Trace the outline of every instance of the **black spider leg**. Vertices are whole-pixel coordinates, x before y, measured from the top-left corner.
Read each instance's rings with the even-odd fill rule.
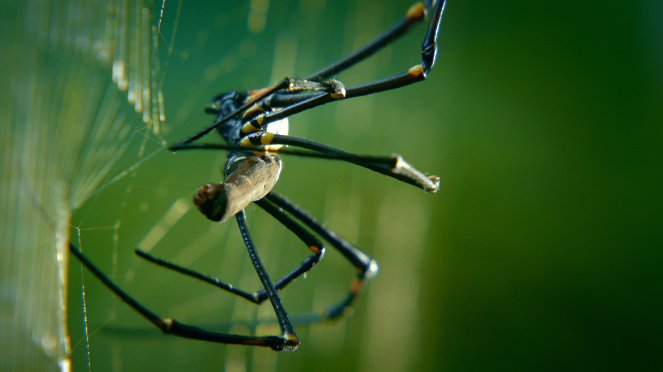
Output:
[[[258,128],[272,122],[321,105],[331,102],[395,89],[421,81],[425,79],[436,62],[438,47],[437,39],[447,0],[438,0],[434,6],[426,36],[423,41],[421,50],[422,62],[403,72],[384,79],[378,80],[346,89],[346,94],[342,96],[327,93],[295,95],[281,93],[277,91],[272,96],[267,98],[274,107],[284,107],[279,111],[275,111],[253,119],[252,125]],[[320,79],[327,78],[350,67],[375,53],[408,31],[417,22],[423,19],[427,7],[421,4],[416,4],[408,10],[405,19],[381,36],[377,38],[360,50],[336,63],[312,75],[308,79]],[[259,121],[259,126],[254,125]]]
[[[423,64],[414,66],[406,71],[387,78],[348,88],[345,95],[335,95],[327,92],[316,94],[308,94],[292,97],[281,97],[279,94],[271,98],[271,104],[276,106],[276,103],[287,102],[295,102],[277,111],[273,111],[261,114],[256,116],[246,123],[241,132],[245,134],[261,130],[268,124],[291,116],[296,114],[328,103],[334,101],[338,101],[372,94],[400,88],[411,84],[425,80],[427,73]]]
[[[283,148],[276,150],[269,150],[269,152],[315,158],[346,161],[363,167],[412,185],[432,193],[439,191],[439,177],[419,171],[403,159],[401,155],[395,154],[388,156],[360,155],[348,152],[304,138],[291,136],[274,135],[275,141],[271,144],[287,144],[313,150],[318,152],[300,150],[289,148]],[[265,147],[255,146],[235,146],[223,144],[199,143],[195,144],[179,144],[172,147],[172,151],[193,150],[199,149],[206,150],[253,151],[259,153],[266,152]],[[249,140],[262,135],[270,136],[274,134],[261,132],[249,137]]]
[[[283,351],[294,351],[299,346],[300,342],[288,317],[288,315],[272,282],[258,255],[257,251],[250,235],[247,224],[244,209],[235,215],[241,235],[246,247],[251,261],[272,305],[280,327],[282,332],[281,343],[276,350]]]
[[[228,121],[234,118],[261,100],[281,89],[287,88],[291,81],[288,77],[278,83],[270,87],[264,89],[257,93],[250,99],[232,113],[225,117],[218,120],[201,130],[183,140],[179,144],[191,143],[199,139]]]
[[[280,144],[304,148],[324,154],[337,155],[337,159],[347,161],[418,187],[426,191],[436,193],[439,189],[439,177],[428,175],[418,170],[405,161],[400,155],[393,155],[390,157],[384,157],[390,160],[375,162],[376,158],[369,158],[354,154],[320,143],[304,138],[299,137],[275,134],[267,132],[257,132],[246,137],[242,140],[242,144],[249,143],[256,146]]]
[[[272,142],[261,142],[265,144],[269,143],[276,144],[286,144],[309,149],[314,151],[305,151],[289,148],[284,148],[268,151],[305,157],[338,160],[349,162],[377,172],[418,187],[426,191],[436,193],[439,189],[439,177],[427,174],[416,169],[397,154],[386,156],[360,155],[347,152],[336,148],[303,138],[291,136],[275,135],[271,133],[259,132],[247,137],[249,141],[262,137],[272,137]],[[265,152],[265,148],[260,146],[235,146],[223,144],[199,143],[195,144],[181,144],[173,145],[171,149],[176,151],[200,149],[208,150],[253,151],[258,153]]]
[[[360,49],[329,66],[313,74],[306,78],[308,80],[320,80],[328,78],[351,67],[374,54],[388,45],[406,33],[417,23],[421,21],[425,18],[426,10],[430,7],[417,2],[409,8],[404,19]],[[443,3],[447,0],[442,0]]]
[[[307,230],[303,228],[287,215],[271,204],[259,199],[256,204],[266,211],[299,237],[308,247],[312,254],[293,270],[274,283],[274,289],[279,290],[284,288],[295,279],[308,271],[315,266],[324,255],[325,249],[321,241],[313,235]],[[222,289],[246,299],[254,303],[259,304],[268,298],[266,290],[250,292],[236,288],[232,284],[225,283],[214,277],[197,272],[193,270],[165,260],[154,256],[140,249],[136,249],[136,254],[150,262],[163,267],[180,273],[202,281]]]
[[[351,96],[340,95],[333,92],[329,92],[315,96],[319,99],[297,108],[293,108],[289,115],[335,100],[369,94],[400,87],[425,79],[428,72],[433,66],[437,52],[437,36],[446,0],[438,0],[434,7],[428,32],[422,47],[422,65],[422,73],[412,73],[408,72],[367,85],[354,88]],[[367,58],[410,30],[414,24],[424,19],[427,7],[422,4],[414,4],[407,12],[405,18],[389,30],[368,44],[363,48],[349,56],[310,76],[307,80],[320,80],[342,71]],[[214,122],[205,128],[178,143],[178,145],[192,143],[242,113],[255,104],[272,95],[277,96],[278,92],[289,87],[293,80],[286,78],[276,84],[261,90],[231,114]],[[307,99],[308,94],[296,95],[296,102]],[[172,146],[171,151],[177,151]],[[275,102],[277,97],[273,97]]]
[[[358,269],[357,277],[351,287],[349,294],[340,302],[332,307],[325,313],[321,315],[314,314],[299,318],[297,323],[308,323],[326,319],[333,319],[337,318],[343,314],[345,309],[350,307],[359,294],[365,281],[369,280],[376,276],[378,271],[378,266],[377,262],[361,250],[339,236],[305,211],[284,197],[274,192],[270,192],[263,200],[265,199],[289,213],[298,220],[310,228],[320,236],[327,241]]]
[[[301,264],[274,284],[275,290],[281,290],[298,277],[307,272],[318,263],[325,253],[325,249],[320,241],[285,212],[291,215],[327,241],[358,269],[358,275],[351,287],[350,292],[343,300],[333,306],[323,314],[316,313],[296,316],[294,324],[306,324],[327,319],[335,319],[342,315],[345,309],[349,308],[357,297],[365,281],[375,276],[378,270],[377,262],[355,246],[345,240],[295,204],[275,192],[271,192],[264,198],[255,203],[262,208],[293,232],[304,242],[308,245],[313,254],[305,259]],[[267,297],[266,292],[262,291],[251,293],[237,289],[231,285],[221,282],[217,279],[153,256],[141,250],[135,250],[139,256],[155,264],[181,273],[230,292],[257,304],[263,302]]]
[[[171,318],[163,318],[142,304],[115,283],[105,274],[78,248],[70,243],[69,245],[70,251],[86,268],[117,296],[128,305],[166,334],[192,339],[202,340],[220,343],[269,347],[276,351],[287,350],[292,350],[296,345],[297,340],[293,333],[284,332],[284,336],[248,336],[215,332],[204,329],[183,323]],[[278,319],[282,329],[293,329],[286,317],[282,322],[282,316]],[[279,309],[284,313],[282,306]]]
[[[427,33],[422,44],[422,64],[427,74],[433,67],[437,59],[438,45],[437,40],[441,23],[446,5],[446,0],[437,0],[433,10]],[[427,4],[431,1],[427,0]]]
[[[194,142],[225,123],[241,114],[271,95],[278,91],[283,90],[287,92],[316,91],[326,91],[333,97],[341,96],[346,93],[342,84],[335,80],[320,83],[306,80],[286,77],[278,83],[272,86],[254,91],[244,104],[228,115],[215,121],[211,124],[183,140],[177,144],[186,144]],[[214,107],[209,107],[205,109],[209,113],[219,113]]]

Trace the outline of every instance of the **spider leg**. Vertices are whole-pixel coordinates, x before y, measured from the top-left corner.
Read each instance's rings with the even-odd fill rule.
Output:
[[[316,80],[325,79],[347,69],[369,57],[406,33],[417,23],[424,20],[428,6],[421,3],[416,3],[409,8],[404,18],[383,34],[379,36],[354,53],[315,73],[306,78],[308,80]],[[445,2],[443,0],[437,2]]]
[[[250,96],[244,104],[228,115],[215,121],[211,124],[183,140],[179,142],[174,146],[191,143],[201,138],[220,126],[250,109],[255,106],[259,106],[264,99],[281,90],[285,92],[318,91],[325,91],[333,97],[341,97],[345,95],[345,88],[342,83],[334,79],[324,82],[310,81],[303,79],[299,79],[286,77],[275,85],[254,91],[252,91]],[[211,113],[215,113],[215,109],[209,107],[205,110]],[[168,147],[172,150],[173,146]]]
[[[295,279],[307,272],[315,266],[325,254],[325,248],[320,240],[318,239],[307,230],[301,227],[299,224],[278,208],[268,202],[263,198],[255,203],[275,218],[299,237],[303,242],[307,244],[312,254],[305,259],[300,265],[276,282],[275,287],[278,290],[282,289]]]
[[[257,294],[239,289],[230,284],[222,282],[218,279],[168,261],[154,256],[147,252],[136,248],[135,252],[138,256],[154,264],[180,273],[189,276],[207,283],[222,289],[246,299],[251,302],[258,303]]]
[[[294,332],[286,331],[293,329],[289,322],[284,322],[279,318],[282,330],[285,329],[282,336],[250,336],[222,333],[211,331],[184,323],[171,318],[163,318],[142,304],[115,283],[105,274],[77,247],[70,243],[69,248],[71,253],[96,277],[117,296],[123,301],[164,333],[179,337],[229,344],[234,344],[269,347],[276,351],[292,350],[299,344]]]
[[[280,82],[257,93],[240,107],[227,116],[218,120],[178,143],[179,144],[185,144],[193,142],[199,139],[231,119],[237,116],[256,103],[275,92],[288,86],[290,79],[286,78]]]
[[[300,342],[288,317],[288,315],[274,286],[258,255],[248,229],[244,209],[235,215],[241,235],[246,247],[251,261],[272,305],[280,327],[282,332],[280,350],[289,351],[294,351],[299,346]]]
[[[320,236],[327,241],[349,261],[352,265],[358,269],[358,274],[351,287],[349,294],[341,301],[332,307],[322,315],[311,314],[313,315],[298,318],[302,320],[301,323],[308,323],[320,320],[329,319],[335,319],[342,315],[346,309],[350,307],[359,294],[365,282],[377,275],[378,270],[378,266],[377,262],[365,253],[355,246],[342,238],[318,221],[305,211],[282,196],[274,192],[270,192],[263,200],[265,199],[286,211],[298,220],[310,228]]]
[[[281,144],[304,148],[320,153],[334,155],[338,155],[338,159],[347,161],[363,167],[399,180],[411,184],[429,192],[437,192],[439,189],[439,177],[426,174],[418,170],[405,161],[400,155],[393,155],[389,157],[378,158],[374,157],[368,157],[354,154],[320,143],[307,139],[293,136],[281,135],[265,132],[260,132],[248,136],[243,139],[241,145],[250,144],[255,146],[275,144]]]
[[[378,271],[377,262],[361,250],[338,235],[313,217],[307,212],[277,193],[271,192],[256,204],[271,214],[311,246],[314,253],[320,247],[319,253],[308,257],[296,268],[273,285],[277,291],[283,288],[293,280],[312,268],[324,254],[324,249],[319,240],[293,220],[293,217],[308,227],[329,243],[359,271],[353,283],[347,296],[323,313],[314,313],[289,317],[297,324],[308,324],[320,321],[337,319],[344,314],[346,309],[351,307],[366,282],[376,276]],[[162,260],[140,251],[139,255],[144,258],[157,264],[174,270],[220,287],[226,289],[218,284],[218,280]],[[249,300],[254,301],[254,295],[245,291]],[[129,296],[123,293],[117,295],[124,299]],[[110,287],[117,294],[115,287]],[[143,315],[143,310],[136,310]],[[153,314],[148,310],[148,314]]]
[[[276,92],[269,98],[275,107],[285,106],[283,110],[273,112],[265,117],[260,125],[265,125],[273,121],[282,119],[308,109],[333,101],[362,96],[398,88],[424,80],[436,62],[438,47],[437,39],[447,0],[437,0],[434,5],[427,33],[422,44],[421,54],[422,60],[421,64],[414,66],[406,71],[387,78],[347,89],[346,95],[333,95],[328,93],[293,96]],[[426,9],[430,7],[429,0],[426,5],[419,3],[412,6],[408,11],[405,18],[385,33],[351,55],[306,78],[306,80],[317,80],[327,78],[346,69],[367,58],[410,30],[413,25],[424,18]]]
[[[272,102],[279,101],[291,102],[291,104],[277,111],[272,111],[255,116],[244,125],[241,130],[242,134],[246,134],[262,130],[267,124],[289,117],[296,114],[325,104],[334,101],[334,102],[400,88],[426,79],[430,66],[426,68],[426,64],[434,62],[434,58],[429,62],[422,62],[422,64],[416,65],[401,73],[392,76],[349,88],[346,88],[344,95],[336,95],[328,92],[316,94],[309,94],[296,97],[287,98],[276,95],[271,100]]]
[[[286,154],[307,157],[347,161],[407,183],[433,193],[439,191],[439,177],[425,174],[412,166],[398,154],[387,156],[357,155],[300,137],[277,135],[262,132],[247,137],[249,142],[254,141],[264,144],[285,144],[308,149],[314,151],[305,151],[289,148],[282,148],[275,151],[281,154]],[[200,144],[179,144],[172,147],[173,151],[201,149],[208,150],[220,150],[265,152],[264,147],[253,145],[231,146],[232,145],[204,143]]]
[[[446,4],[446,0],[436,0],[427,33],[422,44],[422,65],[424,68],[426,75],[434,65],[436,60],[438,46],[437,39]]]
[[[259,115],[252,119],[243,129],[244,134],[259,130],[266,124],[330,102],[366,95],[402,87],[425,79],[435,63],[437,52],[437,38],[447,0],[439,0],[435,3],[426,37],[422,45],[422,62],[404,72],[388,78],[347,89],[347,93],[338,86],[339,82],[334,80],[324,83],[318,81],[342,71],[367,58],[405,33],[417,22],[421,21],[424,17],[427,6],[420,3],[413,5],[408,11],[405,18],[385,33],[355,53],[320,71],[305,79],[296,79],[286,78],[274,85],[254,92],[249,100],[229,115],[218,120],[170,148],[173,152],[178,145],[191,143],[199,139],[228,121],[255,106],[262,106],[265,99],[275,101],[283,100],[292,102],[281,110]],[[321,91],[327,91],[319,94],[305,94],[287,98],[278,98],[282,95],[290,96],[294,93],[305,91]]]
[[[290,272],[274,283],[274,289],[279,290],[284,288],[295,279],[308,271],[315,266],[324,255],[325,249],[322,242],[283,212],[271,204],[260,199],[256,204],[266,211],[299,237],[309,248],[312,254],[305,259],[300,265]],[[170,262],[154,256],[137,248],[136,254],[152,263],[194,278],[222,289],[246,299],[254,303],[259,304],[268,298],[266,290],[251,292],[246,291],[236,288],[232,285],[222,282],[218,279]]]
[[[268,150],[275,153],[322,159],[338,160],[351,162],[402,181],[424,189],[430,192],[436,192],[439,181],[437,176],[427,176],[425,174],[415,169],[401,157],[397,153],[390,156],[360,155],[346,152],[330,147],[332,151],[317,152],[292,148],[281,148],[277,150]],[[200,143],[194,144],[179,144],[174,147],[174,151],[191,150],[197,149],[204,150],[252,151],[258,153],[262,153],[266,152],[265,148],[260,146],[235,146],[223,144]],[[287,143],[294,143],[298,141],[307,142],[306,148],[314,143],[320,146],[326,146],[307,139],[296,137],[290,137]],[[414,177],[422,181],[418,181],[399,173],[403,171],[399,168],[405,169],[409,173],[413,173]],[[428,177],[429,181],[424,180]]]
[[[346,88],[345,95],[336,95],[328,92],[316,94],[310,94],[292,97],[283,97],[279,95],[275,95],[271,100],[273,102],[280,101],[292,103],[277,111],[272,111],[255,116],[242,127],[242,133],[245,134],[261,130],[269,123],[283,119],[304,111],[329,103],[367,95],[400,88],[426,79],[429,67],[424,66],[429,62],[422,62],[422,64],[416,65],[401,73],[389,77],[353,87]]]

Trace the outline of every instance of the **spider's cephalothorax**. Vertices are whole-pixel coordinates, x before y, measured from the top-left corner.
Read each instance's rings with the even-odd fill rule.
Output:
[[[227,151],[227,159],[224,166],[224,181],[219,183],[209,183],[202,186],[194,193],[193,201],[200,211],[209,219],[213,221],[223,221],[244,209],[249,203],[257,201],[265,197],[272,189],[278,180],[281,170],[282,162],[279,155],[266,152],[276,150],[282,146],[265,146],[265,152],[258,153],[241,149]],[[229,145],[240,147],[242,140],[250,135],[254,137],[268,134],[288,135],[289,126],[287,118],[272,122],[254,132],[242,132],[243,128],[259,115],[267,114],[274,110],[264,104],[247,109],[242,116],[238,116],[226,121],[216,129]],[[231,92],[216,96],[205,110],[213,114],[220,120],[230,115],[252,98],[252,94],[248,92]]]
[[[244,111],[242,115],[230,116],[243,106],[250,102],[261,91],[254,91],[252,92],[231,92],[218,95],[214,97],[210,105],[206,107],[205,111],[216,116],[216,121],[221,121],[225,118],[231,117],[216,128],[217,132],[222,136],[228,145],[235,146],[239,146],[242,139],[250,134],[255,135],[255,131],[247,131],[245,127],[260,115],[264,115],[278,110],[272,108],[268,101],[260,102],[260,104],[256,104]],[[280,120],[275,121],[257,129],[260,132],[268,132],[276,134],[287,135],[289,127],[287,117]]]
[[[165,333],[188,338],[224,343],[270,347],[279,351],[293,351],[299,346],[299,339],[277,292],[308,271],[323,257],[325,250],[321,240],[325,240],[357,269],[357,274],[346,297],[325,311],[298,318],[298,323],[309,323],[320,320],[337,318],[347,312],[357,297],[364,283],[376,275],[378,270],[376,261],[327,227],[305,211],[272,190],[279,177],[282,163],[278,154],[289,154],[346,161],[410,184],[429,192],[437,192],[439,188],[439,177],[421,172],[405,161],[400,155],[382,156],[367,156],[359,155],[307,139],[288,135],[288,117],[323,104],[395,89],[425,80],[436,61],[438,35],[446,0],[427,0],[410,7],[401,21],[361,49],[333,64],[303,79],[286,78],[274,85],[263,89],[225,93],[214,98],[207,111],[215,115],[217,119],[210,125],[169,148],[173,151],[196,149],[225,150],[227,154],[223,182],[207,184],[199,188],[194,197],[194,202],[206,217],[214,221],[222,221],[232,216],[236,219],[247,252],[262,284],[262,289],[255,291],[245,291],[219,280],[153,256],[147,252],[135,250],[139,256],[151,262],[210,284],[257,304],[269,299],[274,310],[281,332],[272,336],[240,335],[209,330],[182,323],[170,318],[162,318],[129,295],[105,275],[74,245],[70,243],[70,251],[109,288],[124,301]],[[296,235],[309,249],[310,255],[289,273],[274,281],[269,276],[258,255],[247,226],[244,209],[251,201],[263,209]],[[430,22],[421,47],[421,63],[393,76],[347,88],[333,77],[377,52],[410,30],[412,26],[424,19],[430,11]],[[201,138],[215,130],[226,140],[223,144],[195,143]]]
[[[213,98],[211,103],[206,107],[205,111],[216,116],[217,120],[221,119],[230,115],[238,109],[245,103],[249,93],[243,92],[236,92],[232,92],[220,94]],[[215,129],[221,135],[228,144],[233,145],[239,145],[240,132],[243,122],[242,116],[232,118],[222,125]]]

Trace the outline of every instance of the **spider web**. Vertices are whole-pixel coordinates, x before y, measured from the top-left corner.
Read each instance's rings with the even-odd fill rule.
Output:
[[[158,55],[144,52],[158,49],[152,37],[149,11],[141,1],[129,5],[118,1],[104,6],[74,1],[66,6],[51,6],[37,0],[7,5],[2,14],[12,17],[1,22],[10,30],[2,34],[15,36],[4,45],[10,57],[8,61],[10,96],[2,99],[9,105],[1,110],[5,123],[2,128],[4,183],[2,196],[4,251],[2,263],[2,292],[6,299],[2,301],[2,322],[3,336],[0,341],[2,368],[21,370],[70,369],[70,349],[66,322],[68,225],[72,210],[80,206],[92,194],[132,144],[130,112],[122,101],[128,99],[142,124],[141,130],[158,134],[163,117],[163,97],[161,93]],[[104,72],[112,67],[112,80]]]
[[[68,135],[80,135],[79,145],[67,149],[79,160],[75,166],[63,164],[72,186],[67,205],[50,204],[37,189],[29,205],[46,205],[39,210],[47,226],[32,229],[49,231],[66,229],[72,240],[122,287],[157,313],[218,330],[246,334],[278,334],[269,304],[258,307],[140,260],[131,252],[137,247],[246,289],[260,288],[233,222],[215,224],[203,219],[192,206],[189,195],[202,183],[219,180],[224,155],[203,152],[170,154],[163,145],[184,137],[211,121],[201,109],[218,90],[257,87],[295,73],[312,71],[366,42],[400,16],[397,12],[383,22],[358,16],[374,9],[370,3],[338,9],[356,21],[346,25],[344,47],[317,57],[320,43],[331,43],[322,32],[303,33],[294,26],[269,30],[269,24],[290,25],[288,6],[270,11],[269,2],[255,0],[245,6],[223,5],[210,17],[199,16],[210,10],[203,4],[119,2],[100,10],[75,1],[71,6],[80,13],[54,10],[46,24],[62,33],[46,32],[45,49],[55,49],[60,40],[69,40],[68,48],[80,51],[64,61],[70,82],[80,78],[80,87],[68,89],[68,106],[76,107],[76,102],[87,102],[92,111],[74,116],[63,115],[57,123],[91,123],[91,130],[72,126]],[[299,335],[317,355],[327,355],[360,345],[376,351],[390,346],[370,339],[384,339],[385,308],[379,298],[416,303],[416,284],[413,277],[420,253],[429,209],[410,193],[390,192],[383,179],[368,191],[365,171],[337,163],[288,158],[277,191],[282,192],[361,247],[378,253],[394,246],[409,246],[407,254],[391,255],[400,265],[400,274],[381,284],[372,283],[364,305],[373,316],[364,318],[368,332],[345,328],[346,320],[329,326],[297,327]],[[132,369],[161,367],[168,369],[223,367],[229,370],[269,370],[284,366],[271,351],[232,347],[165,337],[124,304],[73,260],[69,274],[68,318],[71,347],[64,341],[52,341],[62,370],[69,368],[66,355],[72,354],[76,369]],[[299,120],[313,125],[296,124],[296,134],[368,153],[384,153],[386,147],[364,142],[372,135],[371,124],[402,115],[393,109],[377,111],[373,97],[368,97],[359,105],[350,102],[344,111],[331,106],[303,114]],[[309,279],[296,281],[281,294],[291,315],[320,311],[344,295],[354,273],[349,264],[330,251],[321,264],[312,271]],[[299,241],[260,210],[251,207],[247,210],[251,231],[272,279],[290,270],[309,253]],[[322,3],[306,2],[295,7],[304,27],[334,29],[333,19],[321,25],[322,14],[330,9]],[[378,65],[391,58],[389,50],[385,58],[361,66],[346,75],[358,82],[381,76]],[[368,357],[356,362],[370,368],[405,358],[408,349],[401,345],[390,361]],[[407,322],[414,310],[410,306],[398,308],[399,321]],[[108,38],[119,40],[116,54],[108,53]],[[315,359],[315,353],[293,364],[301,367]],[[388,216],[403,215],[410,221],[404,226]],[[400,334],[399,339],[417,348],[410,335]],[[68,187],[55,185],[56,192],[65,193]],[[360,38],[356,29],[364,29],[367,36]],[[26,13],[40,4],[28,3]],[[39,122],[38,116],[25,121]],[[274,46],[265,52],[263,45]],[[92,12],[97,18],[83,16]]]

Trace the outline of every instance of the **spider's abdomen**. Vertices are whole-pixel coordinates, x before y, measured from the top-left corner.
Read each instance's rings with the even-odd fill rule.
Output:
[[[239,212],[250,203],[261,199],[270,192],[278,180],[281,170],[281,158],[277,155],[264,154],[257,156],[238,157],[234,160],[231,170],[226,176],[225,181],[220,183],[211,183],[201,186],[193,197],[193,202],[208,219],[215,221],[223,221]]]

